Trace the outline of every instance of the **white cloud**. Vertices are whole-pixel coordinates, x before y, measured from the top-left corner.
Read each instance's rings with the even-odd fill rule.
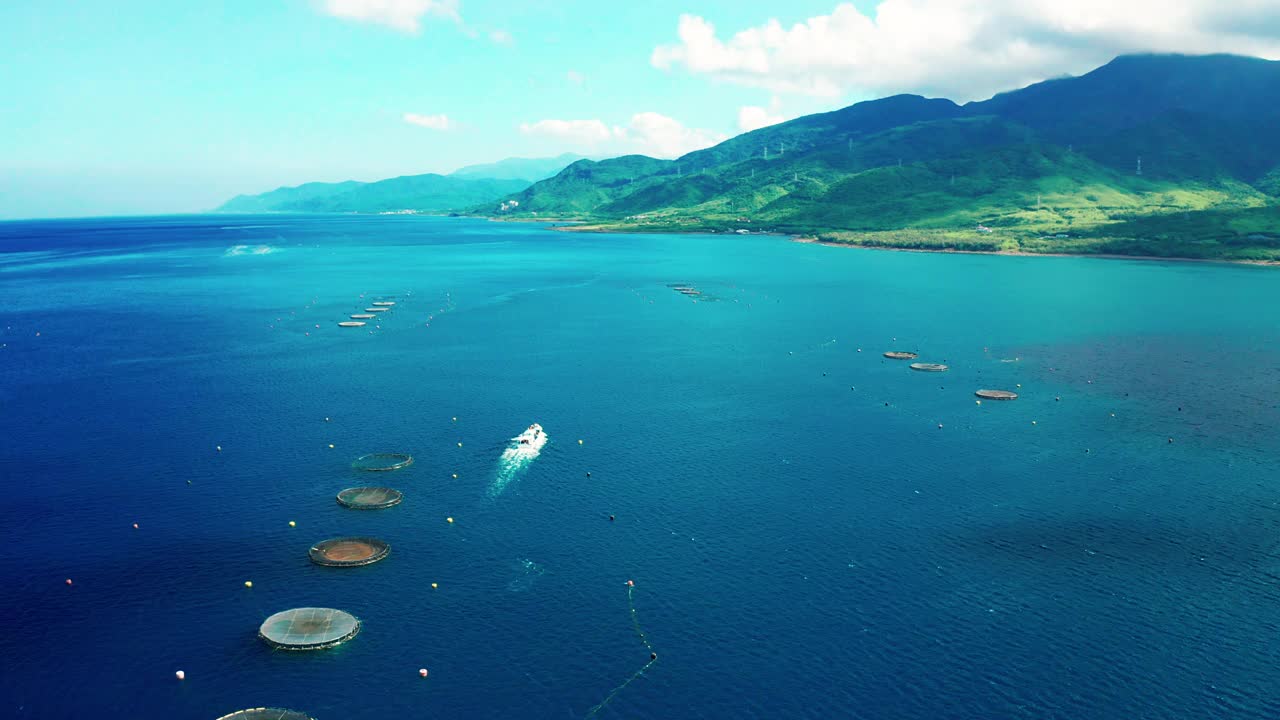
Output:
[[[490,32],[489,35],[490,40],[501,45],[508,45],[513,44],[514,40],[513,36],[508,31],[499,29]]]
[[[1121,54],[1133,52],[1232,52],[1280,59],[1280,4],[1274,0],[1178,0],[882,0],[869,16],[848,3],[838,4],[830,14],[815,16],[786,28],[776,18],[722,40],[712,24],[700,16],[681,15],[677,30],[679,43],[654,48],[650,64],[664,70],[679,68],[725,81],[774,91],[834,97],[849,91],[864,93],[922,92],[964,100],[982,98],[1053,76],[1082,73]]]
[[[569,70],[566,74],[566,79],[573,85],[580,87],[585,83],[585,76],[580,72],[573,70]]]
[[[532,123],[523,123],[518,127],[522,134],[553,139],[570,147],[598,152],[637,153],[663,158],[672,158],[719,143],[728,138],[724,134],[707,130],[686,127],[675,119],[653,112],[642,112],[632,116],[627,126],[609,125],[599,119],[571,120],[547,119]]]
[[[641,112],[631,118],[627,140],[637,147],[636,152],[660,158],[672,158],[717,144],[727,139],[725,134],[707,130],[685,127],[675,119],[653,112]]]
[[[780,123],[788,118],[779,112],[781,105],[780,99],[774,95],[768,108],[757,106],[744,106],[739,108],[738,117],[738,128],[744,132],[748,132]]]
[[[444,114],[425,115],[412,113],[404,113],[403,120],[407,123],[430,129],[442,131],[456,129],[456,123]]]
[[[593,148],[618,137],[625,135],[625,129],[616,126],[611,128],[599,119],[579,120],[544,119],[534,123],[523,123],[518,127],[522,134],[553,139],[578,148]]]
[[[420,31],[422,19],[428,16],[433,16],[461,22],[461,18],[458,11],[458,0],[323,0],[321,6],[323,12],[338,18],[384,25],[406,33],[416,33]]]

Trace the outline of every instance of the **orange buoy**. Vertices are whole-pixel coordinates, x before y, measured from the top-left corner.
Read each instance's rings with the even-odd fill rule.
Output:
[[[71,586],[73,583],[71,579],[69,578],[68,577],[65,581],[65,584],[69,586]]]

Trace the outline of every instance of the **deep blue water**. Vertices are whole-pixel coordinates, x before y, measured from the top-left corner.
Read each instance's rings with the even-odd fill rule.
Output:
[[[1182,263],[914,254],[829,248],[764,237],[581,235],[521,224],[409,217],[235,216],[0,223],[0,471],[5,497],[0,506],[0,717],[210,718],[261,704],[295,707],[323,720],[411,717],[580,718],[650,659],[633,626],[625,581],[633,578],[635,618],[660,658],[598,713],[600,718],[1272,718],[1280,716],[1280,406],[1280,278],[1273,269]],[[267,614],[306,604],[344,608],[364,621],[360,635],[338,649],[302,654],[273,651],[254,636]],[[306,559],[311,542],[347,534],[380,536],[393,546],[386,562],[358,569],[317,568]],[[333,502],[337,490],[375,480],[402,489],[406,501],[384,512],[355,512]],[[510,438],[536,420],[552,440],[527,468],[504,475],[498,459]],[[414,466],[371,478],[349,464],[372,451],[411,452]],[[381,296],[399,302],[374,328],[340,329],[335,324]],[[886,349],[912,349],[952,370],[932,376],[880,357]],[[974,389],[1020,387],[1017,402],[976,404]],[[687,282],[705,293],[697,303],[667,287]]]

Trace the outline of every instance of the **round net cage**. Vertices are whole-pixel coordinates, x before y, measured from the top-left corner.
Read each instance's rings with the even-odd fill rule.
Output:
[[[315,720],[305,713],[281,708],[252,708],[238,711],[216,719],[219,720]]]
[[[413,463],[413,457],[407,454],[397,453],[373,453],[359,457],[352,463],[352,467],[357,470],[376,472],[398,470]]]
[[[886,358],[898,360],[908,360],[917,358],[917,353],[900,351],[890,351],[885,353],[882,355]]]
[[[360,537],[345,537],[326,540],[313,545],[309,551],[310,560],[317,564],[330,567],[354,567],[372,564],[384,559],[389,554],[390,546],[386,542],[374,538]]]
[[[391,307],[397,303],[393,301],[376,301],[371,303],[372,306],[379,307]]]
[[[364,309],[364,313],[375,313],[386,312],[390,309],[386,307],[369,307]]]
[[[1003,390],[998,390],[982,389],[975,392],[978,397],[993,400],[1013,400],[1018,398],[1017,393]]]
[[[354,637],[360,630],[360,621],[352,615],[341,610],[326,608],[305,607],[292,609],[276,613],[265,620],[259,628],[259,637],[275,648],[289,650],[313,650],[334,647]]]
[[[357,487],[343,490],[337,496],[337,502],[349,508],[356,509],[379,509],[391,507],[400,503],[403,496],[401,492],[392,488],[380,487]]]
[[[375,314],[361,313],[353,314],[349,316],[352,320],[366,320],[373,319],[377,316]]]
[[[357,327],[362,327],[366,325],[366,323],[362,321],[344,321],[337,323],[339,327],[348,327],[352,328]]]
[[[948,370],[948,366],[944,364],[930,363],[914,363],[909,366],[913,370],[924,372],[944,372]]]

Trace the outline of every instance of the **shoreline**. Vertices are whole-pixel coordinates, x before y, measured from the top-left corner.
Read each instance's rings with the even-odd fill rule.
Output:
[[[868,250],[944,254],[983,255],[1017,257],[1091,258],[1112,260],[1164,261],[1169,262],[1208,263],[1270,267],[1280,266],[1280,261],[1171,257],[1147,255],[1129,255],[1109,253],[1041,253],[1021,251],[998,251],[964,250],[944,248],[934,249],[865,245],[827,241],[805,236],[790,236],[790,241],[801,244],[812,244],[830,247]]]
[[[942,248],[934,249],[898,247],[826,241],[809,236],[780,233],[754,232],[750,234],[789,238],[790,242],[839,248],[898,252],[1026,257],[1090,258],[1110,260],[1158,261],[1171,262],[1227,264],[1261,267],[1280,267],[1280,261],[1173,257],[1146,255],[1128,255],[1109,253],[1043,253],[1020,251],[989,251]],[[574,225],[547,227],[553,231],[610,234],[664,234],[687,235],[724,235],[724,233],[672,230],[652,230],[613,228],[579,224]],[[572,222],[585,223],[586,221],[555,220],[550,222]]]

